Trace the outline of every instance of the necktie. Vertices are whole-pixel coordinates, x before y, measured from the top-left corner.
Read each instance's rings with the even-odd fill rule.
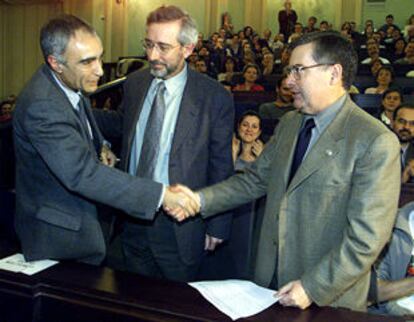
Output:
[[[92,133],[93,130],[90,125],[87,114],[86,110],[87,106],[86,98],[82,95],[80,95],[79,94],[80,98],[78,105],[78,113],[83,129],[87,136],[91,140],[96,151],[99,155],[100,147],[99,141],[97,137],[97,136]]]
[[[307,150],[312,134],[312,130],[315,126],[315,123],[312,117],[306,121],[304,126],[301,130],[299,134],[298,140],[296,145],[293,159],[289,179],[289,183],[290,183],[300,165]]]
[[[139,162],[136,174],[141,177],[153,179],[155,168],[157,161],[159,149],[161,132],[165,113],[165,99],[164,101],[165,86],[165,82],[160,82],[156,90],[156,94],[146,126]]]

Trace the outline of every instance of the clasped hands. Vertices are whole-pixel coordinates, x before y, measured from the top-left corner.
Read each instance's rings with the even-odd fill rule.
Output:
[[[186,186],[180,185],[174,185],[166,188],[163,201],[163,207],[167,214],[174,218],[176,220],[180,222],[186,219],[195,215],[200,212],[201,205],[200,198],[199,194],[194,192]]]

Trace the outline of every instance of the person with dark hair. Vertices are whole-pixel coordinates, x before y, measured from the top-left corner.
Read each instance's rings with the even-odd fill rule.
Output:
[[[261,76],[260,68],[255,64],[249,63],[244,66],[242,74],[243,76],[244,82],[240,84],[238,84],[233,88],[233,92],[234,91],[260,92],[265,90],[263,86],[256,83],[256,82]]]
[[[207,218],[218,212],[235,207],[267,194],[266,208],[261,229],[255,266],[254,281],[260,285],[277,289],[280,304],[305,309],[312,303],[322,306],[346,307],[355,310],[366,310],[371,268],[390,236],[397,210],[400,186],[399,144],[395,135],[376,119],[354,104],[347,93],[357,70],[357,55],[349,41],[337,33],[329,32],[306,33],[292,45],[292,53],[288,69],[288,84],[293,93],[295,110],[286,114],[279,123],[274,134],[258,159],[241,174],[236,175],[223,182],[195,193],[182,186],[177,187],[199,202],[202,217]],[[178,208],[169,212],[179,220],[184,220],[189,212]]]
[[[402,104],[394,110],[393,116],[392,129],[397,136],[400,142],[401,155],[402,179],[401,177],[402,183],[413,182],[414,180],[414,148],[412,142],[414,138],[414,106],[409,105],[405,104]]]
[[[398,65],[401,64],[405,64],[403,65],[409,64],[414,65],[414,39],[407,43],[407,44],[404,50],[405,56],[395,61],[394,64]]]
[[[394,111],[401,105],[403,98],[401,90],[395,87],[391,87],[386,90],[382,93],[382,101],[379,116],[379,118],[386,126],[391,127],[393,116]]]
[[[367,94],[383,94],[391,85],[395,77],[395,75],[394,71],[392,67],[388,65],[383,65],[385,66],[380,67],[377,72],[376,77],[377,86],[375,87],[371,87],[366,89],[364,93]]]
[[[122,136],[123,141],[120,168],[134,175],[142,176],[167,185],[182,182],[195,189],[223,180],[233,173],[231,150],[234,116],[234,108],[231,96],[217,81],[189,69],[184,61],[193,51],[198,34],[195,22],[191,16],[177,6],[160,6],[149,14],[146,23],[146,34],[143,44],[151,68],[130,74],[125,82],[123,101],[118,111],[111,113],[97,111],[97,120],[101,128],[113,136]],[[206,252],[212,251],[229,236],[231,223],[231,213],[206,220],[197,219],[179,225],[161,210],[152,214],[150,222],[126,219],[121,236],[121,243],[127,270],[149,276],[182,281],[189,281],[197,278],[201,261]]]
[[[319,30],[320,29],[316,28],[317,18],[313,16],[312,16],[308,18],[308,22],[306,27],[304,29],[304,33],[319,31]]]
[[[29,261],[45,259],[71,259],[93,264],[100,264],[105,257],[106,249],[103,233],[97,215],[96,203],[102,203],[123,210],[132,217],[149,220],[162,204],[173,206],[174,193],[166,186],[148,179],[132,176],[113,168],[116,158],[105,142],[92,114],[88,95],[97,89],[99,79],[102,75],[102,60],[103,50],[101,42],[94,29],[83,21],[73,15],[65,15],[51,20],[42,27],[40,42],[45,63],[38,70],[19,95],[13,117],[14,136],[16,160],[16,208],[15,225],[25,259]]]
[[[262,121],[260,116],[256,111],[248,110],[239,119],[237,123],[237,133],[233,136],[232,153],[235,167],[235,171],[243,171],[244,168],[253,162],[259,157],[263,150],[264,144],[260,137],[261,137],[262,127]]]
[[[218,74],[217,78],[219,82],[225,82],[226,84],[231,86],[233,82],[233,77],[235,70],[236,72],[237,65],[236,61],[233,57],[229,56],[227,56],[224,62],[224,67],[222,72]]]
[[[369,57],[361,61],[361,64],[370,64],[375,61],[378,60],[380,60],[382,64],[390,64],[389,60],[385,58],[379,56],[380,50],[379,42],[376,42],[378,41],[368,43],[369,39],[367,42],[367,52]]]
[[[406,43],[405,39],[401,37],[394,42],[393,46],[393,50],[390,58],[393,63],[398,60],[402,58],[404,58],[405,54]]]
[[[278,120],[286,113],[294,109],[293,104],[293,96],[291,91],[287,83],[288,74],[284,74],[277,82],[275,89],[276,93],[276,99],[274,102],[264,103],[259,106],[259,112],[260,116],[264,119],[269,119]]]
[[[393,27],[395,29],[401,30],[400,29],[397,25],[394,24],[394,17],[392,14],[388,14],[385,19],[385,24],[381,26],[378,30],[383,36],[383,38],[386,34],[389,27]]]

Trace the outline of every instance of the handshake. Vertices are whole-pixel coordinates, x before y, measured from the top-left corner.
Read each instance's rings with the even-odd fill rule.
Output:
[[[163,201],[163,207],[167,214],[172,217],[176,220],[180,222],[199,213],[201,208],[200,195],[187,187],[182,185],[174,185],[166,188]]]

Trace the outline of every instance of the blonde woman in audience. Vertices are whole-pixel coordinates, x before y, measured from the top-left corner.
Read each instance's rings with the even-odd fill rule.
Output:
[[[383,94],[390,86],[394,78],[394,72],[391,66],[382,66],[378,71],[376,78],[377,86],[368,88],[365,90],[365,94]]]

